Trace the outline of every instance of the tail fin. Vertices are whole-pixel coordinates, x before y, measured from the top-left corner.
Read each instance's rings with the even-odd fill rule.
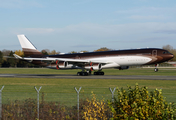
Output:
[[[25,57],[39,57],[43,56],[43,54],[37,50],[34,46],[25,36],[26,35],[17,35],[18,38],[24,53]]]

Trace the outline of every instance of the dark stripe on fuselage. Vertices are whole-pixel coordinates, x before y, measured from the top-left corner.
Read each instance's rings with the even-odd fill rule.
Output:
[[[157,50],[157,54],[159,55],[164,51],[166,50],[160,49],[155,49],[149,48],[151,49],[139,49],[125,50],[121,50],[107,51],[93,52],[81,53],[65,54],[54,55],[50,55],[47,57],[60,58],[65,58],[80,59],[85,59],[89,58],[102,57],[117,56],[132,55],[148,56],[152,56],[152,52],[153,50]]]

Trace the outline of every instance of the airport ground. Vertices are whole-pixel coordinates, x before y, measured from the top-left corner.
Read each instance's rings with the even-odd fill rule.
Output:
[[[2,92],[2,99],[4,104],[8,100],[23,100],[27,98],[36,98],[37,95],[34,86],[38,87],[42,86],[40,93],[45,93],[45,99],[49,101],[58,101],[62,103],[69,104],[76,104],[77,96],[76,92],[74,89],[75,86],[78,90],[80,86],[82,88],[80,92],[81,98],[90,97],[91,93],[92,92],[96,94],[98,99],[102,99],[102,97],[105,99],[111,99],[111,94],[109,88],[113,88],[115,87],[127,89],[127,85],[134,87],[137,82],[140,87],[147,86],[149,91],[157,89],[162,89],[164,95],[169,102],[176,102],[176,68],[159,68],[159,72],[154,72],[153,68],[134,68],[126,70],[109,69],[105,70],[104,69],[105,75],[108,79],[98,78],[96,79],[86,78],[87,76],[84,78],[80,76],[76,76],[76,73],[80,70],[58,70],[39,68],[36,69],[32,68],[0,68],[0,75],[8,75],[6,74],[15,75],[38,75],[38,77],[18,77],[14,76],[10,77],[2,76],[0,78],[0,87],[4,85],[5,86]],[[145,76],[144,79],[130,79],[134,76]],[[58,78],[57,76],[72,76],[69,78]],[[128,76],[128,78],[120,79],[115,79],[122,76]],[[171,77],[174,79],[168,80],[167,78]],[[49,78],[46,76],[56,76]],[[116,76],[116,78],[111,78],[111,76]],[[74,76],[82,78],[74,78]],[[147,79],[148,76],[151,79]],[[157,80],[153,78],[158,78]]]

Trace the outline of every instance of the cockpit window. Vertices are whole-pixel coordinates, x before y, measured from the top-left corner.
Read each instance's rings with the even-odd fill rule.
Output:
[[[164,51],[163,54],[170,54],[170,52],[166,51]]]

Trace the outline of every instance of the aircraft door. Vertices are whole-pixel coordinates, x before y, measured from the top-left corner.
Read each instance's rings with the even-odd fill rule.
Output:
[[[156,57],[157,55],[157,50],[153,50],[152,52],[152,56]]]

